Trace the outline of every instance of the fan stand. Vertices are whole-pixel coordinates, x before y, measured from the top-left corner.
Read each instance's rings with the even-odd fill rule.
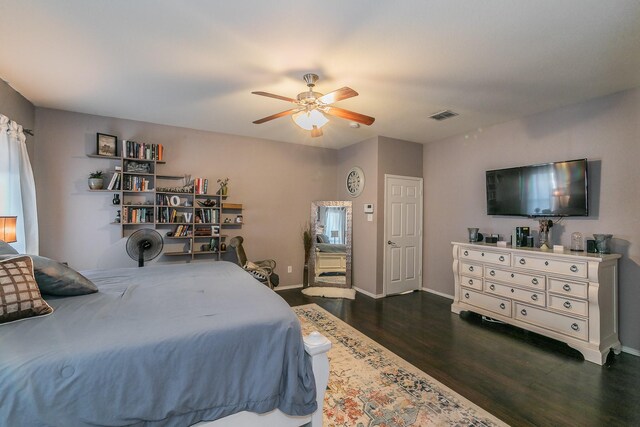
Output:
[[[150,248],[151,244],[148,240],[144,240],[139,243],[138,247],[139,251],[138,263],[138,267],[144,267],[144,251]]]

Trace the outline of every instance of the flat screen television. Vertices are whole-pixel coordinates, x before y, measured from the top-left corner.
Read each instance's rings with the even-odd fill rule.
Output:
[[[588,216],[587,169],[587,159],[582,159],[486,171],[487,215],[521,216],[535,217]]]

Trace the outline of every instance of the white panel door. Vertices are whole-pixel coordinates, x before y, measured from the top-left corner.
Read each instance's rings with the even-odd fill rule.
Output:
[[[385,244],[384,285],[385,295],[397,294],[407,291],[420,289],[422,280],[422,207],[423,203],[422,190],[422,178],[404,177],[385,175]]]

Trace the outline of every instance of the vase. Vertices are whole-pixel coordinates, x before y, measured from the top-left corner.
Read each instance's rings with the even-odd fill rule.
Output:
[[[539,247],[543,249],[548,249],[551,247],[550,240],[550,231],[548,230],[546,231],[540,231],[539,236]]]
[[[610,242],[611,244],[612,234],[594,234],[596,249],[597,253],[603,254],[607,254],[611,253]]]
[[[303,272],[303,288],[305,288],[309,286],[309,282],[308,273],[309,269],[308,264],[305,263],[304,265]]]
[[[89,178],[88,181],[89,188],[92,190],[98,190],[103,189],[103,179],[101,178]]]

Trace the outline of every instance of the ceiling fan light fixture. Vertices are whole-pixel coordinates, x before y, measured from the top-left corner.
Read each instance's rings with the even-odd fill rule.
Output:
[[[292,115],[293,120],[300,128],[311,131],[315,126],[318,130],[323,126],[329,121],[326,116],[316,109],[314,109],[307,111],[301,111]]]

